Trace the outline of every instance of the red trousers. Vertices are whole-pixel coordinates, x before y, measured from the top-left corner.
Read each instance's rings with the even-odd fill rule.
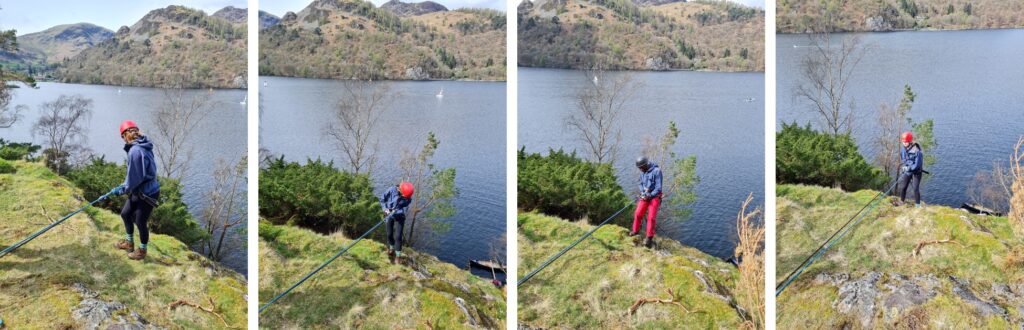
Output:
[[[647,200],[639,199],[634,216],[634,219],[632,229],[633,232],[639,232],[641,221],[645,212],[647,215],[646,237],[655,237],[656,218],[661,199],[661,195]]]

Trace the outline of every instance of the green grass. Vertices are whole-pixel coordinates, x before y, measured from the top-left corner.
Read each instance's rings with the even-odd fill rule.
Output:
[[[123,237],[122,221],[119,216],[105,210],[90,208],[0,260],[0,315],[11,328],[54,328],[77,327],[77,323],[70,315],[82,298],[70,288],[72,284],[81,283],[99,294],[98,299],[121,302],[153,324],[174,329],[195,327],[208,328],[226,328],[216,316],[188,307],[168,308],[169,303],[181,299],[208,307],[211,298],[231,327],[244,327],[246,323],[245,279],[235,272],[215,265],[172,237],[152,233],[148,258],[141,262],[129,260],[124,252],[113,248],[114,242]],[[12,244],[85,203],[80,197],[81,192],[69,182],[55,175],[39,163],[13,161],[18,170],[16,174],[0,174],[0,219],[5,219],[0,228],[0,246]]]
[[[1004,258],[1011,249],[1022,244],[1021,238],[1014,237],[1006,218],[971,215],[949,207],[928,205],[922,208],[895,207],[886,199],[856,227],[799,277],[777,300],[779,328],[831,328],[843,326],[846,317],[831,308],[839,292],[831,285],[813,283],[814,276],[824,273],[844,273],[855,279],[871,271],[909,276],[931,274],[943,281],[937,297],[924,304],[925,308],[918,312],[933,326],[960,328],[1002,328],[1006,321],[1001,318],[982,318],[968,304],[951,293],[951,287],[947,280],[951,276],[967,279],[976,293],[985,293],[994,284],[1011,284],[1024,282],[1024,269],[1004,267]],[[808,256],[878,192],[872,191],[844,192],[836,189],[798,185],[778,185],[777,190],[777,249],[776,283],[780,282]],[[961,244],[933,244],[924,246],[918,256],[913,254],[919,242],[952,238]],[[1010,320],[1021,318],[1012,302],[1002,306],[1009,310]],[[812,321],[805,315],[817,315]],[[908,312],[903,312],[900,317],[907,317]]]
[[[562,329],[597,328],[627,328],[656,329],[685,327],[696,328],[735,328],[742,321],[729,303],[708,293],[694,271],[700,271],[710,281],[727,290],[734,288],[738,273],[734,267],[718,259],[668,239],[659,240],[659,249],[666,251],[668,255],[660,255],[645,248],[636,246],[623,227],[606,226],[549,266],[519,288],[519,323],[535,327]],[[524,275],[593,227],[535,213],[521,213],[518,218],[519,232],[519,274]],[[669,298],[667,291],[671,289],[690,313],[675,305],[661,304],[648,304],[639,308],[634,316],[628,316],[629,307],[639,298]]]
[[[311,279],[269,307],[260,317],[260,327],[271,329],[288,328],[317,329],[338,328],[393,329],[426,329],[428,323],[436,329],[459,329],[470,328],[468,319],[455,302],[456,297],[463,299],[476,320],[500,329],[505,327],[505,297],[503,292],[488,282],[452,265],[438,261],[436,257],[403,248],[403,256],[410,256],[433,276],[421,279],[414,276],[414,269],[409,266],[393,265],[388,262],[384,245],[371,240],[363,240]],[[260,292],[261,306],[336,253],[352,240],[339,234],[324,236],[302,228],[275,225],[262,221],[259,228]]]

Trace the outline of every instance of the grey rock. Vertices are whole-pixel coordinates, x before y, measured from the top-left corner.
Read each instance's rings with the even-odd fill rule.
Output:
[[[654,57],[652,58],[647,58],[645,61],[645,68],[648,70],[652,70],[661,71],[669,69],[669,64],[664,61],[661,57]]]
[[[890,274],[890,281],[885,286],[889,291],[888,296],[884,299],[883,304],[886,314],[886,318],[890,320],[894,319],[904,311],[913,307],[921,305],[925,303],[936,296],[937,292],[929,285],[922,286],[904,276],[896,274]]]
[[[411,67],[406,69],[405,74],[405,79],[416,80],[425,80],[430,78],[429,74],[424,71],[422,67],[416,66],[418,67]]]
[[[399,16],[416,16],[436,12],[449,10],[446,7],[438,3],[431,1],[426,1],[415,3],[408,3],[397,0],[390,0],[379,7],[390,11]]]
[[[876,308],[876,300],[880,294],[878,287],[876,285],[883,275],[878,272],[869,272],[859,279],[847,282],[839,287],[839,297],[833,304],[833,308],[842,313],[853,315],[861,322],[861,327],[870,328],[872,323]]]
[[[453,300],[456,304],[464,314],[468,320],[471,326],[477,326],[479,323],[474,316],[469,310],[464,299],[457,297]]]
[[[849,280],[849,275],[844,273],[839,274],[821,273],[814,278],[812,283],[819,285],[826,284],[837,287],[843,284]]]
[[[1005,309],[990,302],[980,299],[969,287],[969,282],[964,279],[960,279],[954,276],[949,276],[952,283],[952,292],[962,300],[973,306],[984,316],[999,316],[1005,319],[1008,319],[1008,314]]]

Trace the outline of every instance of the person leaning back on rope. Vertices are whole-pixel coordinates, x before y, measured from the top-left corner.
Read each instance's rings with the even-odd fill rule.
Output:
[[[386,225],[387,242],[389,247],[387,253],[392,264],[397,264],[401,262],[401,252],[403,240],[403,231],[405,219],[405,212],[410,203],[414,190],[413,184],[404,181],[399,184],[391,187],[382,194],[379,199],[382,209],[385,215]]]
[[[915,197],[915,207],[921,207],[921,198],[920,185],[924,170],[924,160],[922,148],[918,143],[913,142],[913,136],[911,132],[904,132],[901,138],[902,146],[900,154],[901,167],[900,168],[900,199],[896,206],[903,206],[905,203],[908,188],[912,183]]]
[[[137,125],[132,120],[125,120],[120,126],[121,136],[125,143],[124,149],[127,154],[127,174],[123,184],[112,189],[110,194],[119,195],[129,194],[121,213],[126,233],[125,238],[115,244],[116,248],[129,252],[128,257],[133,260],[141,260],[146,257],[149,240],[148,220],[153,210],[157,205],[160,192],[160,185],[157,179],[157,167],[153,152],[153,145],[146,136],[142,134]],[[138,227],[141,246],[137,250],[134,245],[133,235],[134,227]]]

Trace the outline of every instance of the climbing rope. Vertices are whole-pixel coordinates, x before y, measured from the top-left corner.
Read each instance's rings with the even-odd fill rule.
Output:
[[[268,308],[272,304],[287,294],[310,278],[346,252],[352,247],[367,236],[387,220],[382,220],[375,225],[337,253],[334,256],[323,263],[318,267],[280,294],[276,296],[258,309],[260,314]]]
[[[879,193],[866,204],[856,213],[837,231],[816,250],[813,254],[803,261],[803,263],[790,273],[783,282],[777,285],[776,296],[778,296],[805,270],[837,242],[843,238],[850,229],[854,227],[869,213],[877,206],[877,202],[885,198],[879,198],[888,195],[900,182],[898,177],[887,190]]]
[[[530,279],[557,259],[584,240],[590,236],[596,231],[616,217],[637,201],[634,201],[620,209],[611,216],[589,231],[568,246],[562,249],[561,251],[549,258],[537,268],[518,281],[517,285],[520,286]]]
[[[108,193],[101,196],[97,199],[68,214],[57,221],[50,224],[15,244],[6,248],[0,252],[0,258],[3,257],[24,245],[30,241],[40,236],[49,230],[59,225],[71,217],[100,201],[105,199],[111,194]],[[1,321],[0,325],[2,325]]]

